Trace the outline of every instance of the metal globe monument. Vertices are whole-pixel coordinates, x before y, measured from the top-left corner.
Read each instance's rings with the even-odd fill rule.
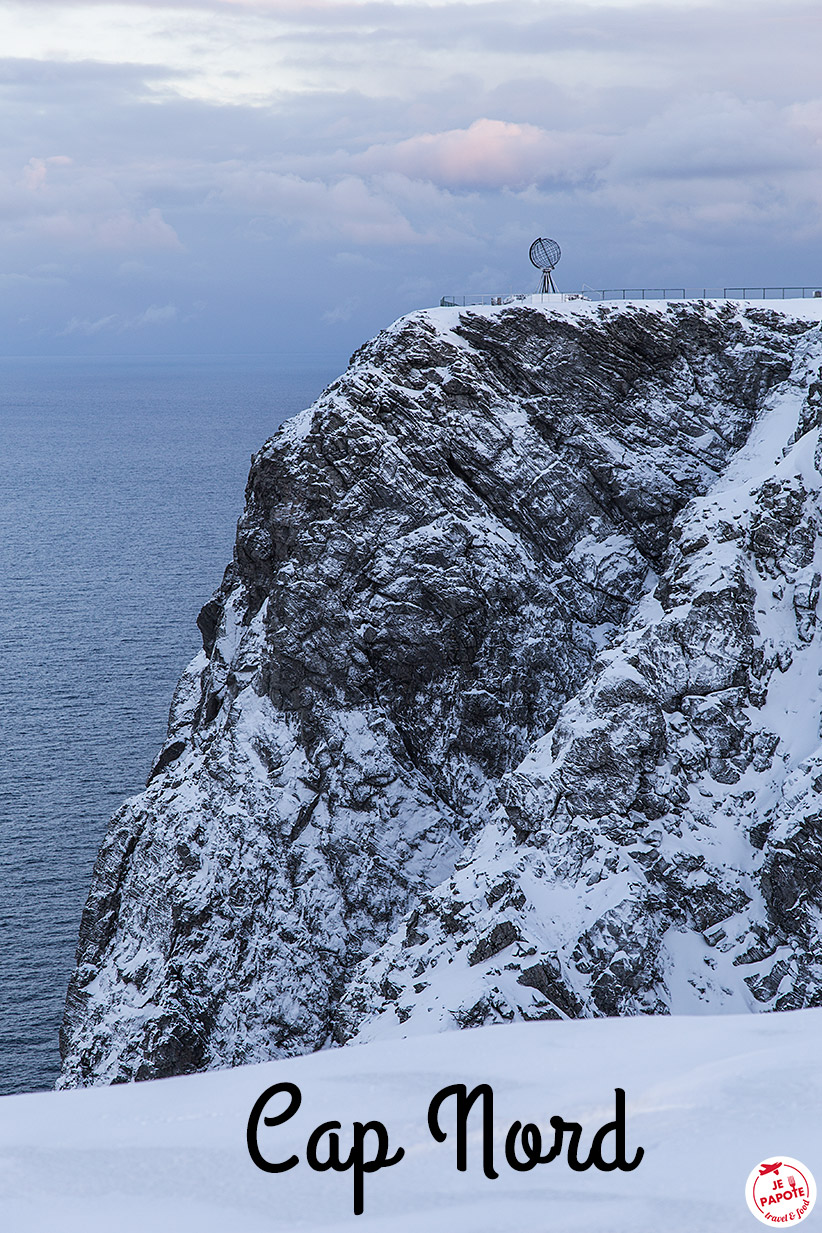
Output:
[[[532,264],[542,271],[541,293],[556,293],[557,289],[553,280],[552,273],[561,258],[561,250],[559,245],[555,240],[546,238],[538,238],[530,245],[529,257]]]

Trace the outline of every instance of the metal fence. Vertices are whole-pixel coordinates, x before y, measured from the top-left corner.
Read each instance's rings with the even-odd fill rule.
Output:
[[[450,307],[480,305],[499,305],[521,301],[527,298],[525,293],[519,294],[510,293],[506,295],[481,294],[473,295],[462,295],[442,296],[440,303],[440,307]]]
[[[528,300],[551,301],[558,301],[579,300],[585,298],[582,293],[554,293],[510,293],[503,295],[482,294],[472,295],[457,295],[443,296],[440,301],[440,307],[451,307],[485,305],[502,305],[520,302]]]
[[[685,287],[638,288],[634,287],[603,289],[591,288],[584,284],[581,293],[568,293],[560,295],[562,300],[588,299],[597,301],[639,299],[664,300],[717,299],[773,299],[822,298],[822,283],[798,287],[772,287],[762,286],[689,288]],[[484,294],[442,296],[439,306],[448,307],[509,304],[532,298],[530,293],[511,293],[504,295]]]
[[[624,299],[774,299],[817,298],[822,297],[822,282],[811,286],[793,287],[789,286],[779,287],[755,286],[734,287],[670,288],[637,288],[595,289],[583,284],[583,294],[585,298],[603,300]]]

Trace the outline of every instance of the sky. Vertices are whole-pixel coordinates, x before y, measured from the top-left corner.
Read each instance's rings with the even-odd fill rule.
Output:
[[[528,246],[537,235],[556,238],[564,251],[555,278],[561,290],[631,286],[803,285],[821,279],[822,209],[822,6],[815,0],[271,0],[0,0],[0,355],[266,355],[299,361],[343,357],[403,312],[438,303],[442,295],[534,291],[540,275],[528,262]]]

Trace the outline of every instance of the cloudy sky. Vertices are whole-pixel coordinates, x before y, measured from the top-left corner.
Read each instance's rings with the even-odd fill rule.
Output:
[[[760,283],[803,284],[822,278],[822,103],[821,0],[286,0],[0,0],[0,95],[3,141],[0,157],[0,354],[260,353],[337,359],[402,312],[439,301],[441,294],[533,290],[538,276],[527,261],[528,244],[537,235],[555,236],[563,247],[560,288]]]

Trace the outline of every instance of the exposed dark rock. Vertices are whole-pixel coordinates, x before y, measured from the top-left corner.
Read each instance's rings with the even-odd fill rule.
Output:
[[[518,937],[518,930],[510,921],[504,921],[495,925],[487,936],[481,940],[468,956],[468,966],[473,966],[496,955],[516,941]]]
[[[822,570],[818,469],[822,339],[814,323],[779,312],[702,304],[579,306],[560,311],[524,306],[414,313],[369,342],[312,409],[283,427],[253,458],[232,566],[198,619],[205,648],[184,673],[172,704],[168,736],[145,793],[117,812],[101,850],[83,920],[62,1037],[65,1085],[139,1078],[305,1052],[330,1041],[524,1018],[812,1005],[821,997],[822,858],[816,614]]]

